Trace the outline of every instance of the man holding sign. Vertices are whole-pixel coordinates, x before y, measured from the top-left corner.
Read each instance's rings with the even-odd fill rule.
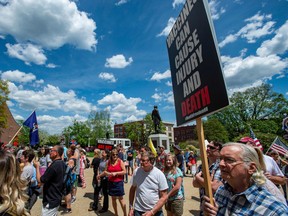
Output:
[[[210,200],[208,197],[204,197],[205,201],[203,205],[205,215],[218,215],[216,216],[227,215],[287,215],[288,207],[281,202],[277,200],[277,198],[266,190],[262,185],[264,185],[266,180],[264,174],[260,172],[261,168],[258,155],[255,149],[249,146],[237,143],[231,143],[224,145],[220,153],[220,169],[222,178],[227,181],[224,185],[220,186],[215,195],[214,206],[210,204]]]

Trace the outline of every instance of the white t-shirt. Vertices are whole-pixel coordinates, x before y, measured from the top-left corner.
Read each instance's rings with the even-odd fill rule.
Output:
[[[273,176],[284,176],[282,172],[277,164],[272,157],[266,155],[262,155],[265,157],[263,158],[266,166],[266,172],[270,173]]]
[[[33,171],[33,165],[29,164],[29,165],[24,166],[23,171],[21,174],[21,178],[25,180],[27,180],[28,183],[31,181],[33,174],[34,169]]]
[[[165,176],[162,171],[155,167],[153,167],[153,169],[149,172],[145,172],[142,168],[138,168],[135,172],[132,179],[132,185],[138,187],[136,188],[135,203],[135,207],[134,205],[135,210],[143,212],[149,211],[155,206],[159,199],[159,191],[167,190],[168,189],[168,185]]]

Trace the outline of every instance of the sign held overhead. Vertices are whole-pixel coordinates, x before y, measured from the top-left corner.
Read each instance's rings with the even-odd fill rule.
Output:
[[[204,0],[187,0],[170,33],[167,38],[166,42],[168,50],[173,88],[176,114],[177,125],[181,125],[200,117],[210,114],[228,105],[229,105],[225,82],[223,76],[222,70],[216,38],[211,18],[208,12],[208,3]]]

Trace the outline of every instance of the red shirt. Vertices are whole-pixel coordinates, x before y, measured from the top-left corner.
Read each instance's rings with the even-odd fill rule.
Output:
[[[111,173],[116,172],[121,172],[122,170],[121,164],[121,160],[119,159],[117,159],[117,161],[115,165],[112,165],[109,159],[107,169],[107,171]],[[123,177],[125,176],[121,175],[117,175],[115,176],[108,176],[108,181],[112,182],[116,182],[123,181]]]

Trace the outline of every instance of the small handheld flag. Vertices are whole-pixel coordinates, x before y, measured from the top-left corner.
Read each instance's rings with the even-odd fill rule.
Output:
[[[255,145],[263,151],[263,147],[260,142],[256,137],[251,127],[250,129],[250,136],[254,141]]]
[[[277,139],[275,139],[270,147],[270,149],[277,151],[278,153],[284,155],[288,154],[288,146],[284,143],[277,137],[275,138]]]
[[[36,113],[34,110],[33,112],[23,124],[24,125],[30,128],[30,132],[29,137],[30,141],[30,145],[33,146],[39,143],[38,125],[37,122]]]

